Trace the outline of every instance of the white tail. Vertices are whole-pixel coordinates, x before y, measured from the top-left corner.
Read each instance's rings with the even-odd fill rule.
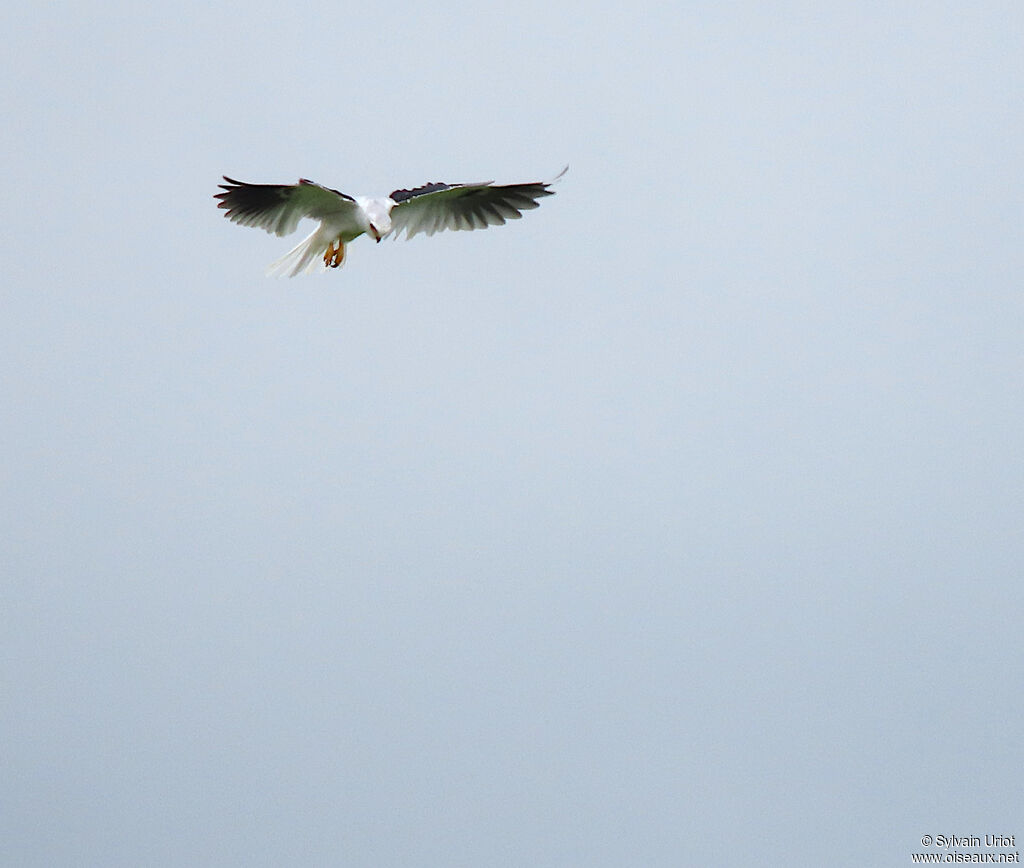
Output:
[[[318,264],[323,268],[322,262],[318,263],[327,247],[327,238],[321,234],[321,227],[319,227],[307,237],[283,256],[268,266],[267,275],[281,277],[294,277],[301,272],[310,273],[317,270]]]

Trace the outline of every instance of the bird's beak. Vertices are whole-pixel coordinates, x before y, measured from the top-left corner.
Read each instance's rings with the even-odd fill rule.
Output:
[[[374,237],[376,242],[379,243],[381,240],[381,236],[375,227],[371,227],[370,230],[371,235]]]

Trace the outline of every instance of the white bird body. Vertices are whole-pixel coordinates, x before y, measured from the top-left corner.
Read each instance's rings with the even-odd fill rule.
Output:
[[[366,233],[378,241],[387,236],[397,237],[404,230],[408,239],[423,231],[428,235],[445,230],[469,230],[504,224],[507,219],[519,219],[522,211],[538,207],[537,199],[553,194],[549,187],[566,173],[568,166],[551,181],[496,186],[489,182],[474,184],[433,183],[407,190],[396,190],[384,197],[354,197],[304,179],[293,185],[258,185],[239,182],[225,176],[221,193],[214,195],[229,219],[241,225],[259,227],[279,236],[291,234],[304,216],[321,221],[312,233],[269,267],[268,273],[291,276],[316,269],[321,258],[324,267],[337,268],[344,263],[347,243]]]

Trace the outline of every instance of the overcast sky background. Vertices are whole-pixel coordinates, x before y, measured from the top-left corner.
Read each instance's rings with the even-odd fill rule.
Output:
[[[1018,2],[585,4],[278,4],[9,4],[0,88],[3,105],[2,532],[0,599],[0,862],[6,865],[637,866],[641,865],[907,865],[923,834],[1024,834],[1021,572],[1024,561],[1024,263],[1022,141],[1024,15]],[[221,174],[272,184],[307,177],[355,194],[433,181],[550,179],[567,162],[571,170],[540,209],[503,228],[351,248],[345,269],[289,282],[264,278],[264,268],[297,241],[229,224],[211,198]]]

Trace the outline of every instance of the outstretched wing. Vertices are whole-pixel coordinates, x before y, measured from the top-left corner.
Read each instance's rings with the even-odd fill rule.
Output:
[[[430,235],[442,230],[473,230],[503,224],[509,219],[519,219],[524,211],[539,207],[538,199],[555,194],[549,187],[565,174],[568,167],[550,181],[496,186],[491,182],[472,184],[455,184],[433,183],[407,190],[395,190],[389,197],[396,203],[391,212],[392,232],[395,238],[404,230],[408,239],[422,231]]]
[[[293,185],[271,185],[249,184],[223,176],[226,183],[218,186],[224,191],[214,196],[220,200],[218,207],[226,210],[225,217],[240,225],[257,227],[280,236],[293,233],[302,217],[321,219],[339,215],[353,216],[358,208],[353,197],[304,179]]]

